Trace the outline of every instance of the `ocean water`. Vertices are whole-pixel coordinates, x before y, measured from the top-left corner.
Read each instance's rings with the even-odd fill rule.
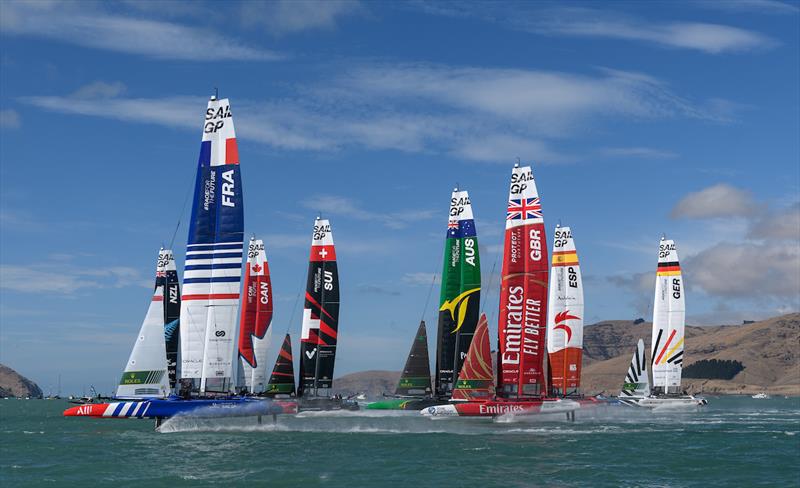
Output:
[[[56,400],[0,400],[0,483],[3,487],[30,486],[245,486],[415,487],[444,486],[516,487],[627,486],[657,487],[800,486],[800,398],[757,400],[746,397],[709,397],[710,405],[700,410],[652,412],[616,406],[578,414],[576,422],[569,422],[560,415],[550,417],[486,419],[428,419],[411,412],[377,411],[303,414],[257,425],[254,419],[201,420],[184,418],[167,421],[158,433],[148,420],[65,418],[60,414],[69,404]]]

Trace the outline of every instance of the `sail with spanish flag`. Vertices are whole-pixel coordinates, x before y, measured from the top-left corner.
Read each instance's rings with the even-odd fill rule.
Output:
[[[685,291],[675,242],[662,237],[659,246],[659,252],[654,299],[651,355],[654,393],[680,393],[683,355],[684,350],[685,308]]]
[[[555,230],[549,288],[548,325],[546,337],[548,354],[548,383],[551,395],[556,396],[579,395],[582,362],[584,305],[583,298],[583,289],[579,261],[571,229],[557,225]]]
[[[437,336],[437,345],[435,379],[435,397],[446,398],[450,396],[455,382],[468,351],[477,325],[480,305],[481,275],[478,242],[469,193],[456,188],[451,195],[443,263]]]

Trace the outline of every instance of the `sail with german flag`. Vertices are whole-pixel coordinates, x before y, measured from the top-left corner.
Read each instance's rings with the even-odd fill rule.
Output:
[[[580,266],[571,229],[559,225],[555,228],[549,289],[547,342],[548,358],[548,383],[551,395],[556,396],[575,395],[579,393],[582,361],[584,303]]]
[[[486,400],[494,395],[494,378],[487,318],[485,314],[481,314],[468,352],[462,367],[452,395],[452,401],[477,401]]]
[[[659,245],[659,254],[656,278],[651,349],[651,355],[654,393],[680,393],[683,354],[684,349],[685,309],[685,292],[677,250],[674,241],[662,238]]]

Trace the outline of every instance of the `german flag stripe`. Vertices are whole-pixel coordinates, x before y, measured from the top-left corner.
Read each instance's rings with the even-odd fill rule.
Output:
[[[657,266],[660,269],[664,267],[675,267],[679,268],[679,262],[665,262],[663,263],[659,262]]]
[[[668,271],[657,270],[657,276],[677,276],[681,274],[681,272],[678,268],[678,270]]]

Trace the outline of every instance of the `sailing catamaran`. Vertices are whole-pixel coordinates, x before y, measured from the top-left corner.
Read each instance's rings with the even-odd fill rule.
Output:
[[[287,333],[280,350],[270,377],[265,394],[272,397],[291,397],[295,396],[296,392],[294,377],[293,359],[290,334]]]
[[[432,397],[432,389],[426,327],[425,322],[421,321],[410,350],[393,398],[375,402],[366,405],[365,409],[386,409],[419,410],[428,406],[440,404],[442,401]]]
[[[317,216],[314,225],[302,322],[300,369],[300,378],[298,388],[299,410],[323,410],[358,409],[357,403],[330,396],[332,387],[338,332],[339,302],[339,281],[336,254],[330,222]]]
[[[682,392],[681,385],[682,362],[684,350],[685,308],[685,291],[675,242],[662,237],[659,246],[659,254],[656,278],[653,317],[651,359],[653,379],[652,388],[648,387],[647,371],[637,365],[637,376],[631,375],[632,363],[619,398],[623,404],[651,408],[662,406],[696,406],[708,404],[704,398],[697,398]],[[633,362],[644,360],[643,343],[640,339]],[[645,388],[650,390],[644,395]],[[637,387],[631,388],[634,383]]]
[[[545,385],[544,360],[547,301],[548,266],[546,241],[541,204],[532,171],[530,166],[521,167],[517,163],[512,171],[506,218],[506,229],[500,298],[499,343],[497,358],[498,382],[495,395],[483,401],[474,401],[454,407],[443,405],[420,410],[423,415],[495,416],[509,413],[520,414],[570,412],[580,407],[578,402],[568,399],[548,397]]]
[[[179,321],[181,304],[180,293],[180,287],[173,251],[162,249],[158,265],[163,267],[162,271],[157,271],[157,281],[156,286],[161,283],[164,291],[163,302],[164,322],[165,338],[170,390],[175,388],[177,381],[177,369],[179,338]]]
[[[174,270],[169,251],[159,258],[159,272],[165,274],[162,282],[157,275],[156,292],[117,393],[118,398],[136,400],[75,406],[64,412],[65,416],[157,418],[157,426],[163,418],[186,412],[207,416],[265,415],[285,412],[284,408],[270,401],[229,396],[234,386],[234,342],[241,276],[243,241],[242,191],[237,144],[229,100],[214,97],[207,102],[188,241],[179,321],[180,347],[180,398],[169,395],[169,359],[174,358],[171,348],[175,339],[169,334],[175,323],[166,312],[164,291],[177,293],[177,287],[171,288],[170,272]],[[170,294],[166,301],[170,304],[177,303]]]
[[[257,240],[253,237],[249,242],[247,267],[243,289],[247,293],[242,299],[242,307],[239,334],[239,383],[242,393],[260,394],[265,391],[267,384],[267,354],[269,347],[271,335],[270,325],[273,313],[272,289],[268,264],[262,240]]]

